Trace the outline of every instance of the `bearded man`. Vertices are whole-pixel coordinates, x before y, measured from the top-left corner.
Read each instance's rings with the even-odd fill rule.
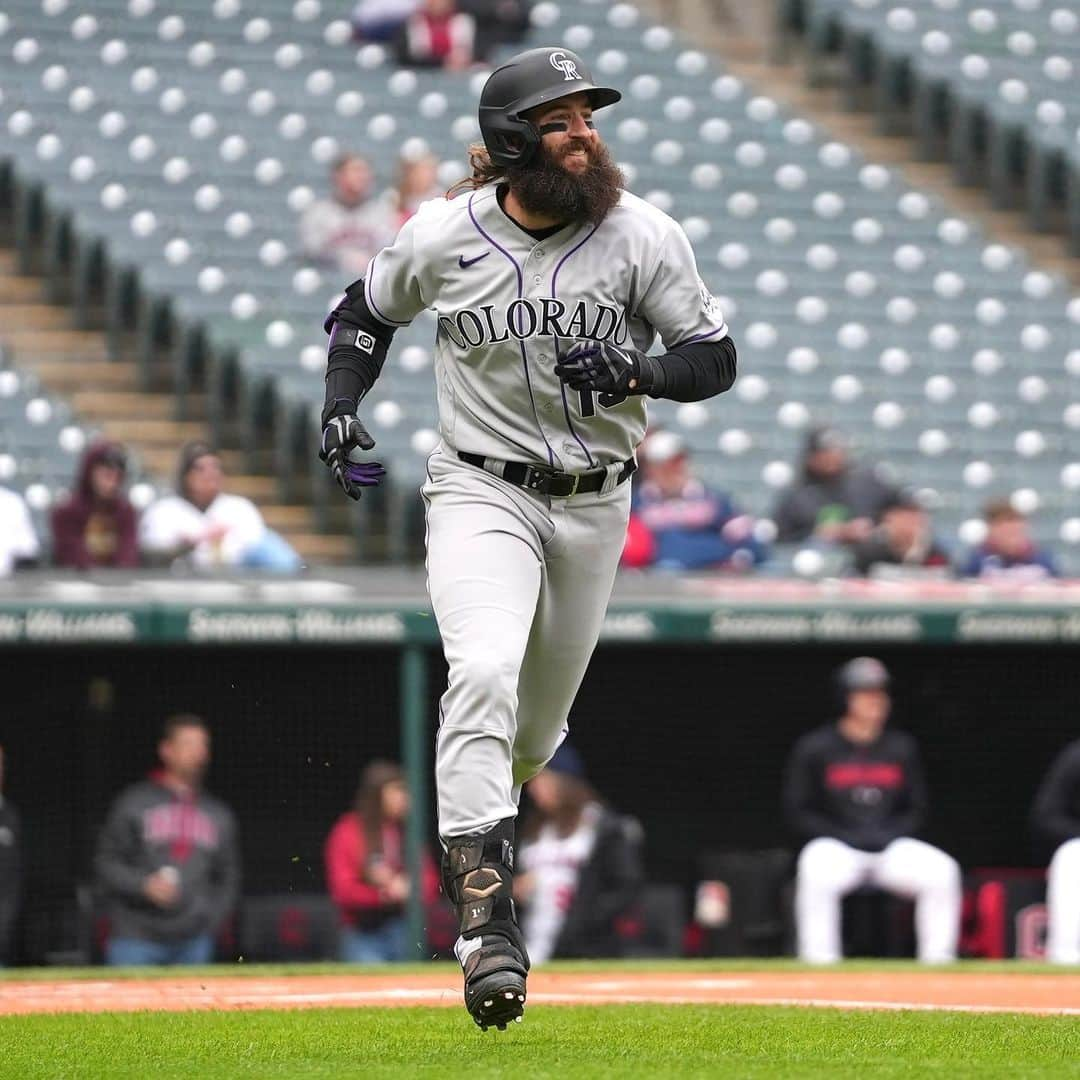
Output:
[[[515,823],[522,785],[540,771],[566,736],[568,715],[597,641],[625,538],[636,449],[646,431],[646,397],[695,402],[730,388],[737,356],[719,307],[699,277],[690,244],[680,227],[663,212],[627,192],[595,126],[594,113],[620,100],[619,91],[595,84],[580,57],[564,49],[540,48],[517,55],[490,75],[480,96],[479,123],[484,142],[470,149],[471,174],[442,199],[426,202],[326,320],[330,338],[321,456],[350,498],[381,479],[383,467],[362,457],[375,443],[355,414],[379,373],[394,331],[428,307],[438,314],[435,366],[441,442],[429,458],[426,484],[428,587],[450,672],[440,706],[436,758],[439,829],[444,847],[444,885],[461,918],[456,952],[464,971],[466,1007],[482,1029],[521,1019],[529,963],[512,899]],[[666,352],[647,356],[658,333]]]

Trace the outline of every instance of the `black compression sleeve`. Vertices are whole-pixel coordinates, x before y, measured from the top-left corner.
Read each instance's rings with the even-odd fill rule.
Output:
[[[324,424],[334,416],[355,412],[358,404],[373,386],[380,373],[395,330],[372,316],[365,299],[363,278],[347,287],[345,298],[327,318],[323,326],[330,335],[326,381],[325,403],[322,418]]]
[[[652,358],[657,371],[653,387],[648,392],[648,396],[684,402],[701,401],[728,390],[736,379],[736,348],[729,335],[716,342],[696,342],[676,347],[664,355]]]

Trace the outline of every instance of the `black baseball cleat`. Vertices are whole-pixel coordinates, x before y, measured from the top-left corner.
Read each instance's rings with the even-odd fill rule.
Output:
[[[484,1031],[492,1026],[504,1031],[509,1022],[521,1022],[526,1000],[526,986],[527,962],[512,942],[502,936],[490,935],[485,938],[460,939],[455,950],[463,966],[465,986],[464,991],[465,1006],[477,1025]]]
[[[518,923],[512,893],[513,855],[513,819],[506,819],[485,833],[448,839],[443,864],[444,889],[456,908],[460,921],[459,937],[454,950],[463,970],[465,1006],[482,1031],[492,1026],[504,1031],[508,1023],[521,1021],[526,999],[526,979],[530,963]]]

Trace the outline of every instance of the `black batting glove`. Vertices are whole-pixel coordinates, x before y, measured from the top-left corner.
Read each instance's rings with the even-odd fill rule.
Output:
[[[647,394],[654,385],[656,378],[656,361],[635,348],[623,348],[606,342],[580,341],[572,345],[566,353],[558,355],[555,370],[556,375],[571,388],[578,391],[593,391],[622,399],[629,395]]]
[[[359,500],[363,488],[378,486],[385,475],[385,468],[378,462],[350,462],[350,454],[355,450],[367,451],[374,448],[375,442],[360,420],[351,413],[328,418],[323,430],[319,457],[330,470],[336,482],[350,499]]]

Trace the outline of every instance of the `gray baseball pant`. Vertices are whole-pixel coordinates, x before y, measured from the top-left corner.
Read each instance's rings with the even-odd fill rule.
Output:
[[[517,813],[522,784],[539,772],[565,737],[569,713],[598,638],[625,539],[631,495],[629,481],[605,491],[555,499],[525,491],[477,467],[460,462],[453,451],[443,446],[429,460],[429,477],[422,490],[426,503],[428,588],[449,668],[447,689],[441,699],[435,763],[439,833],[444,839],[482,830]]]

